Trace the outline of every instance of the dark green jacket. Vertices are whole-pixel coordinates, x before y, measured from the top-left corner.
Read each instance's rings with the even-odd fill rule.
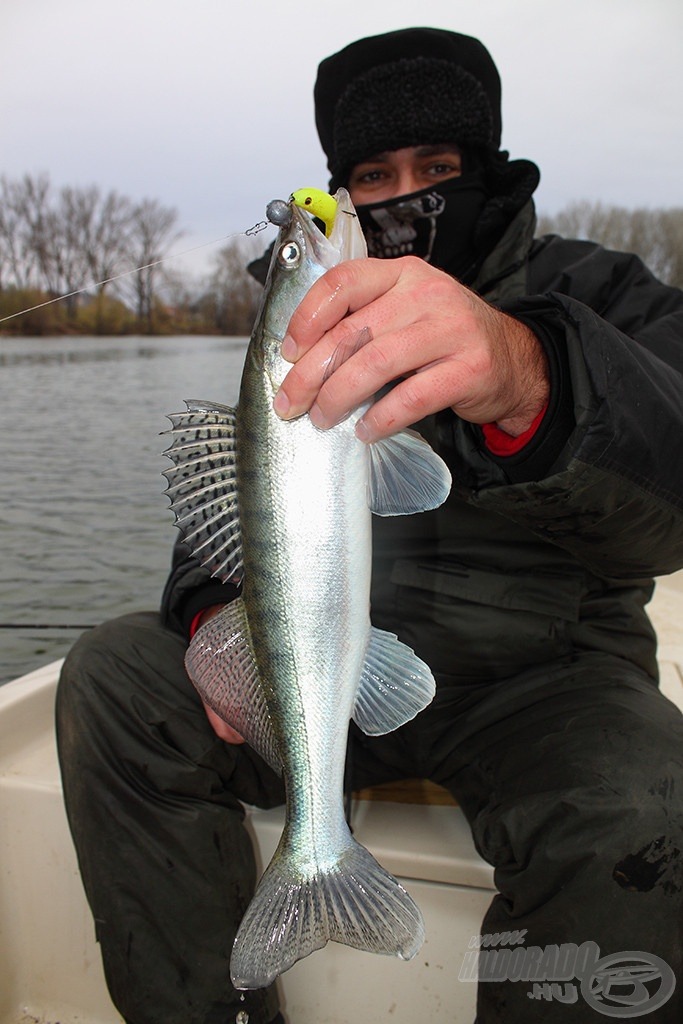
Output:
[[[652,591],[651,577],[683,567],[683,294],[658,282],[635,256],[607,251],[591,243],[548,237],[533,241],[534,207],[530,201],[518,214],[481,269],[474,287],[489,301],[528,323],[543,341],[551,364],[553,399],[541,431],[523,455],[497,459],[488,453],[480,429],[445,412],[418,425],[449,465],[454,481],[450,497],[439,510],[411,517],[375,518],[372,612],[374,623],[400,634],[444,681],[463,682],[503,678],[530,666],[578,657],[589,651],[611,652],[656,678],[655,638],[644,609]],[[180,544],[161,608],[168,624],[181,631],[199,608],[226,598],[228,592],[187,559]]]

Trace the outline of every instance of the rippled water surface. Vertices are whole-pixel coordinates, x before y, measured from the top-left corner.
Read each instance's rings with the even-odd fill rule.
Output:
[[[0,338],[2,481],[0,507],[2,554],[0,561],[0,683],[64,655],[82,627],[127,611],[158,607],[176,532],[163,490],[166,483],[160,473],[171,464],[159,454],[168,444],[159,434],[169,426],[165,414],[181,410],[186,397],[235,403],[247,339],[206,337],[132,338]]]

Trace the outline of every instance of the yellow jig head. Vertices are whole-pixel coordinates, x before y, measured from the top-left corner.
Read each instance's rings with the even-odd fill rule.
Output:
[[[324,222],[326,238],[330,236],[334,223],[337,210],[337,202],[334,197],[316,188],[299,189],[291,195],[290,201],[295,205],[307,211]]]

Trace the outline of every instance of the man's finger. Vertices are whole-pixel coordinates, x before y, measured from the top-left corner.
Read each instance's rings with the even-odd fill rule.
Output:
[[[401,274],[400,260],[381,260],[367,259],[347,261],[329,270],[314,283],[292,316],[283,346],[288,360],[293,362],[299,359],[349,314],[361,309],[383,295],[393,287]]]
[[[458,373],[444,373],[444,366],[440,363],[403,379],[383,397],[371,405],[356,426],[357,436],[366,443],[371,443],[412,426],[427,416],[435,413],[448,406],[448,397],[453,394],[457,386]]]

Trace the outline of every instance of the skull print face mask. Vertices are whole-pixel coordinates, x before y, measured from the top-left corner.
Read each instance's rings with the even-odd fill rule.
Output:
[[[414,255],[454,276],[467,278],[467,272],[476,264],[477,254],[474,243],[474,233],[478,219],[487,197],[482,177],[477,173],[470,173],[411,194],[372,204],[360,205],[356,208],[368,245],[368,255],[377,258],[393,258],[406,255]]]

